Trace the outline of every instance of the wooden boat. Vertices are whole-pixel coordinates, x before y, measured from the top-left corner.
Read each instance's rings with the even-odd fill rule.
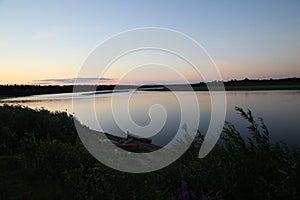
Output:
[[[127,137],[128,139],[132,139],[146,143],[147,143],[151,144],[152,140],[148,138],[143,138],[139,136],[132,134],[127,131]]]

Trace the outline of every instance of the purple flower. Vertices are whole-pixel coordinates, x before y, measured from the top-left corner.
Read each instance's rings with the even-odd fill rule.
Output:
[[[184,200],[188,200],[189,198],[189,193],[187,191],[183,191],[182,194],[182,196]]]
[[[189,191],[187,182],[184,180],[183,179],[181,183],[182,191],[183,192],[180,192],[177,199],[173,195],[172,200],[196,200],[196,197],[194,193],[195,192]]]
[[[183,191],[187,191],[188,188],[187,183],[185,180],[182,180],[182,189]]]
[[[201,200],[207,200],[209,199],[205,196],[207,195],[202,194]]]
[[[171,200],[196,200],[197,198],[194,192],[189,189],[188,184],[185,180],[182,180],[181,185],[181,190],[178,195],[177,199],[176,196],[172,196]],[[202,193],[201,200],[208,200],[208,198],[203,194]]]

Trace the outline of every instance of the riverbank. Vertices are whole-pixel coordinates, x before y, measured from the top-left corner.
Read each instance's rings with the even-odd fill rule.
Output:
[[[179,84],[157,85],[145,85],[141,86],[135,85],[93,85],[82,85],[76,86],[76,91],[78,92],[97,91],[102,92],[115,90],[116,86],[118,90],[125,90],[136,89],[144,91],[167,91],[171,90],[178,91],[184,91],[192,89],[195,91],[208,91],[207,84],[209,84],[212,90],[217,90],[236,91],[261,90],[300,90],[300,78],[287,78],[285,79],[274,79],[262,80],[254,79],[234,80],[221,82],[215,81],[207,83],[202,82],[198,83],[194,83],[190,85]],[[71,93],[73,92],[73,85],[64,85],[60,86],[56,85],[0,85],[0,99],[15,97],[19,97],[35,95],[48,94]],[[224,88],[220,88],[220,83],[224,84]]]
[[[177,161],[164,169],[146,174],[130,174],[116,171],[105,166],[92,157],[83,146],[77,135],[73,117],[64,112],[50,112],[44,109],[34,110],[19,106],[0,106],[0,199],[106,199],[169,199],[177,197],[179,193],[187,192],[194,195],[199,200],[201,196],[210,199],[261,199],[265,200],[282,198],[294,200],[299,199],[300,194],[298,189],[300,185],[300,152],[299,148],[288,146],[282,143],[270,143],[269,138],[270,134],[263,123],[254,121],[251,113],[238,108],[236,109],[249,124],[248,146],[241,135],[232,124],[226,124],[220,140],[222,145],[218,144],[208,156],[203,159],[198,158],[198,152],[203,140],[203,136],[199,134],[189,150]]]

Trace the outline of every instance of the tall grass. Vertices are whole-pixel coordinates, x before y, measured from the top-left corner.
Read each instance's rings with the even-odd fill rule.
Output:
[[[262,119],[256,120],[251,111],[236,107],[236,111],[248,122],[248,133],[240,133],[233,124],[226,122],[220,141],[209,155],[203,159],[197,159],[198,151],[204,137],[199,133],[188,151],[179,159],[168,167],[155,172],[143,174],[131,174],[119,172],[104,166],[92,157],[85,149],[77,136],[73,121],[73,117],[62,112],[52,113],[46,110],[34,110],[19,106],[4,106],[0,107],[0,199],[174,199],[207,199],[211,200],[218,199],[296,199],[300,199],[298,188],[300,188],[300,151],[298,147],[291,147],[283,143],[271,143],[269,139],[270,134]]]

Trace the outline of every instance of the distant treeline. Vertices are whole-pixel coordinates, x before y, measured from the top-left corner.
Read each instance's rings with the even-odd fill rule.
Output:
[[[273,79],[266,79],[262,80],[256,79],[250,79],[246,78],[243,80],[232,80],[223,82],[224,84],[226,90],[287,90],[300,89],[300,78]],[[46,85],[48,86],[40,85],[0,85],[0,97],[10,97],[25,96],[43,94],[65,93],[69,93],[73,92],[73,85],[57,86],[59,85]],[[118,85],[118,89],[131,89],[139,87],[140,90],[156,91],[175,90],[187,90],[187,85],[179,84],[174,84],[172,85],[161,86],[159,85],[145,85],[141,86],[129,85]],[[115,85],[101,85],[95,86],[91,85],[81,85],[77,87],[77,91],[94,91],[96,87],[96,91],[111,90],[115,88]],[[216,86],[222,81],[214,81],[207,83],[203,82],[197,83],[191,85],[195,91],[207,91],[207,85]]]
[[[0,97],[11,97],[24,96],[35,95],[44,94],[65,93],[69,93],[73,92],[73,85],[57,86],[59,85],[49,85],[45,86],[41,85],[0,85]],[[83,86],[78,86],[79,91],[89,91],[94,90],[95,86],[87,85],[81,85]],[[114,86],[112,85],[100,85],[102,86],[97,86],[97,90],[110,90],[114,88]]]
[[[266,79],[262,80],[258,79],[250,79],[246,78],[243,80],[232,80],[224,82],[224,86],[226,90],[293,90],[297,89],[296,90],[300,89],[300,78],[296,78],[276,79]],[[206,88],[207,88],[207,84],[202,82],[203,83],[194,84],[193,86],[194,90],[202,90]],[[214,85],[216,83],[221,83],[217,81],[215,81],[208,84]]]

